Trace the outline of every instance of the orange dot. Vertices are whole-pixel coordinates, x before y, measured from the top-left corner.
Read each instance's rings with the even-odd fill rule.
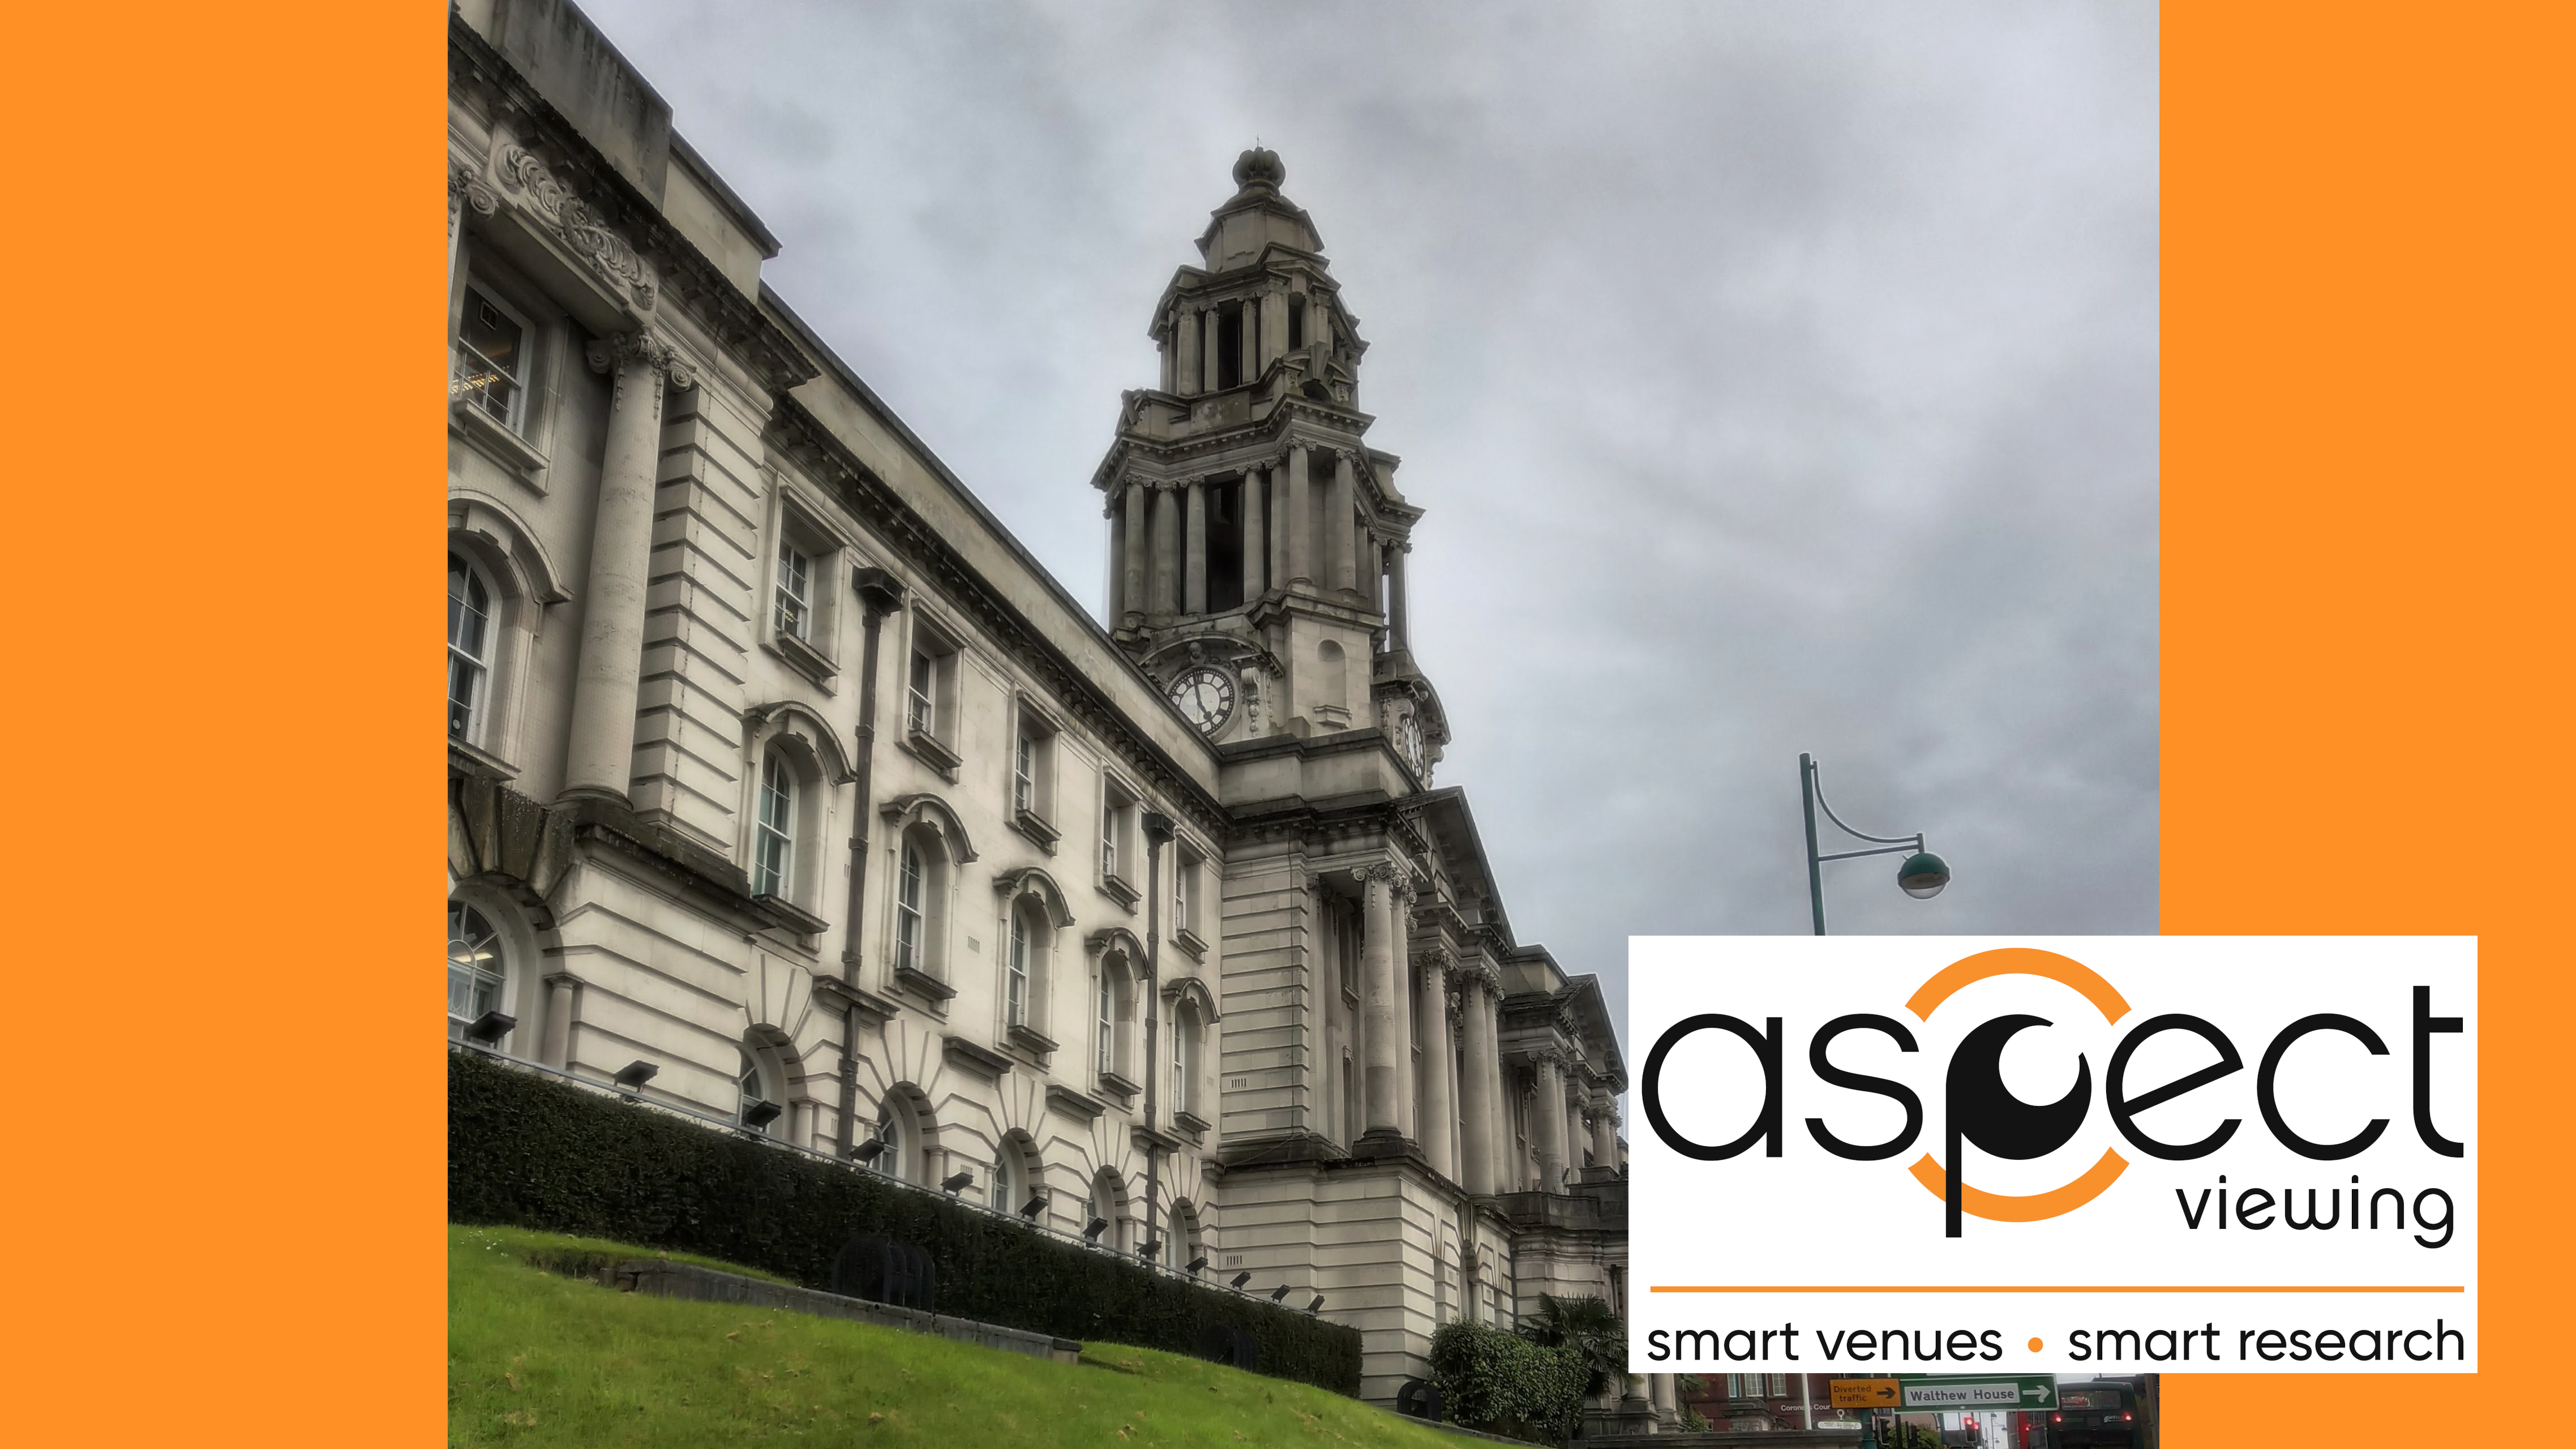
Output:
[[[2032,1337],[2029,1341],[2029,1350],[2035,1353],[2041,1351],[2043,1347],[2043,1340],[2038,1337]]]

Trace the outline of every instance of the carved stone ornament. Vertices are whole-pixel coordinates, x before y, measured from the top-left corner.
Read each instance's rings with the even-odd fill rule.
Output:
[[[505,142],[494,153],[493,169],[504,191],[522,203],[611,281],[625,289],[639,310],[650,312],[656,302],[657,286],[651,268],[624,237],[608,227],[593,207],[563,186],[534,154],[514,143]]]
[[[591,342],[586,349],[587,360],[594,371],[613,374],[633,362],[641,362],[663,375],[672,386],[684,390],[694,386],[696,379],[694,364],[666,343],[648,333],[631,332],[617,334]]]
[[[1392,886],[1405,879],[1407,874],[1392,862],[1380,861],[1354,868],[1352,874],[1354,880],[1364,885],[1371,882],[1385,882]]]
[[[452,160],[448,186],[451,222],[455,219],[459,205],[469,206],[478,214],[488,216],[496,211],[499,199],[484,177],[462,162]]]

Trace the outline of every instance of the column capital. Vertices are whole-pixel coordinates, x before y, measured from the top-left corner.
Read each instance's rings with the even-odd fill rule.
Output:
[[[1409,874],[1391,861],[1382,860],[1356,867],[1352,871],[1353,878],[1364,885],[1371,882],[1386,882],[1391,888],[1406,880]]]
[[[595,372],[610,373],[640,362],[661,374],[673,387],[685,390],[694,386],[697,380],[696,365],[666,342],[647,332],[636,331],[616,334],[591,342],[586,349],[587,362]]]

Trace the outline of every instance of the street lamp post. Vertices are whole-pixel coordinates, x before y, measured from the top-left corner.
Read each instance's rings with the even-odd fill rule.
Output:
[[[1937,895],[1950,882],[1950,870],[1942,858],[1927,851],[1921,832],[1908,837],[1878,837],[1855,830],[1833,813],[1821,790],[1820,766],[1808,752],[1799,756],[1806,845],[1814,935],[1827,935],[1820,869],[1823,862],[1911,851],[1898,868],[1898,885],[1908,895],[1922,900]],[[1833,825],[1855,839],[1872,843],[1872,847],[1829,854],[1819,854],[1816,818],[1819,807]]]

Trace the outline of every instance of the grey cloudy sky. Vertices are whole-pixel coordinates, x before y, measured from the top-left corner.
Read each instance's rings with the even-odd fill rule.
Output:
[[[1119,391],[1154,380],[1149,311],[1255,137],[1280,152],[1370,343],[1360,397],[1425,519],[1410,566],[1416,656],[1441,690],[1456,734],[1439,779],[1467,787],[1519,938],[1550,944],[1570,972],[1600,972],[1620,1014],[1629,933],[1802,933],[1808,926],[1795,756],[1816,751],[1837,809],[1865,831],[1927,831],[1958,877],[1936,901],[1901,897],[1886,859],[1826,867],[1837,933],[2152,932],[2157,928],[2158,73],[2152,5],[728,4],[588,0],[585,7],[674,106],[676,124],[784,241],[769,280],[1081,599],[1100,599],[1104,530],[1088,477],[1111,438]]]

